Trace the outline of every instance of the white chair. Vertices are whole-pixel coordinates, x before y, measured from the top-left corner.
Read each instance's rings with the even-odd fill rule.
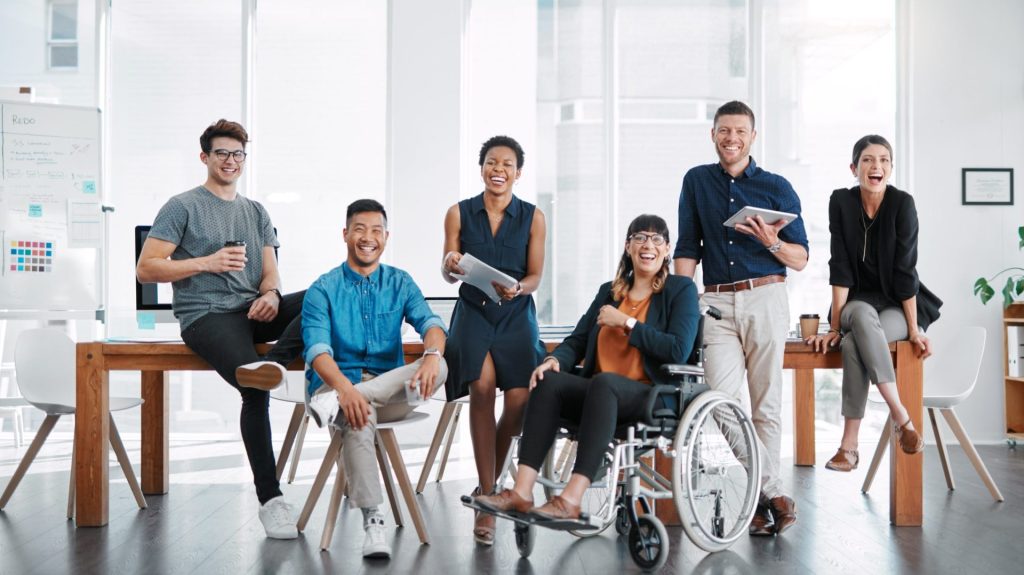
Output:
[[[24,427],[23,408],[31,406],[23,397],[7,397],[10,390],[12,377],[14,373],[13,363],[2,363],[0,367],[0,429],[2,429],[4,419],[13,419],[12,424],[15,448],[20,448],[24,442],[23,431]],[[1,343],[4,338],[0,338]]]
[[[304,400],[305,391],[304,386],[304,378],[293,378],[291,371],[284,384],[269,392],[272,399],[294,404],[292,415],[287,429],[282,447],[277,459],[276,474],[278,481],[282,477],[284,469],[290,456],[292,458],[287,483],[293,483],[295,476],[310,418],[305,409]]]
[[[25,399],[32,405],[46,413],[46,417],[37,432],[35,438],[17,468],[0,500],[0,511],[4,508],[47,438],[60,418],[75,413],[76,395],[75,383],[76,357],[74,342],[62,331],[51,328],[23,331],[17,343],[15,354],[15,365],[21,391]],[[109,425],[109,440],[140,508],[147,506],[114,421],[111,415]],[[135,407],[142,404],[142,398],[109,397],[109,408],[111,412]],[[67,515],[69,520],[74,517],[75,492],[75,462],[72,454]]]
[[[421,543],[429,545],[429,539],[420,508],[406,469],[394,428],[419,421],[429,417],[426,413],[413,411],[405,419],[378,424],[376,442],[378,463],[396,526],[403,527],[403,521],[394,483],[396,479]],[[326,550],[330,545],[346,485],[345,473],[341,462],[342,436],[330,427],[332,438],[297,523],[298,531],[303,531],[324,488],[332,467],[336,467],[337,471],[321,541],[321,550]]]
[[[950,491],[956,488],[950,468],[945,445],[941,437],[935,414],[937,410],[943,415],[978,474],[996,501],[1001,503],[1004,499],[953,409],[969,397],[977,382],[986,339],[985,328],[971,326],[957,329],[946,337],[934,339],[934,356],[924,362],[924,390],[923,405],[927,409],[935,437],[947,485]],[[886,422],[861,491],[867,494],[892,435],[891,416]]]

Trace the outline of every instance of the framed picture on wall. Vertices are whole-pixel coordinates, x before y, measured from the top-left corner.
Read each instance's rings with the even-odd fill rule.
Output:
[[[1013,190],[1013,168],[962,168],[962,205],[1013,205],[1014,201]]]

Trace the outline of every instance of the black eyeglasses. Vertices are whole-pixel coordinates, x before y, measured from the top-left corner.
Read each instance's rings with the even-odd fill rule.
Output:
[[[662,234],[654,233],[646,233],[639,232],[630,235],[628,239],[635,245],[642,246],[649,240],[656,246],[661,246],[666,243],[666,239]]]
[[[246,152],[241,150],[231,151],[224,149],[217,149],[212,151],[212,154],[217,157],[221,161],[226,161],[229,156],[234,158],[235,161],[239,163],[244,162],[247,156]]]

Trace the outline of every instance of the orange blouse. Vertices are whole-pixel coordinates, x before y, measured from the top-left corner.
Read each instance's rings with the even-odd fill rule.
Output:
[[[649,379],[643,369],[643,358],[640,350],[629,343],[629,335],[626,329],[602,327],[598,335],[597,342],[595,373],[606,372],[614,372],[634,380],[646,383],[650,383]],[[633,301],[626,297],[617,308],[628,316],[635,317],[639,323],[645,322],[651,301],[650,297],[640,301]]]

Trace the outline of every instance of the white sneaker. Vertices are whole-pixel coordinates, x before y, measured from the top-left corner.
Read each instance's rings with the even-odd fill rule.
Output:
[[[278,496],[264,503],[259,510],[259,518],[265,529],[268,538],[279,539],[296,539],[298,534],[295,519],[295,514],[293,509],[285,500],[283,496]]]
[[[307,400],[307,411],[319,428],[322,428],[333,423],[340,407],[336,393],[328,392],[315,394]]]
[[[391,548],[387,541],[384,526],[384,520],[382,516],[378,514],[369,516],[366,524],[364,528],[365,532],[365,536],[363,546],[363,557],[374,559],[390,559]]]
[[[285,368],[276,362],[268,361],[257,361],[237,367],[235,373],[239,386],[259,389],[269,391],[278,387],[286,381],[287,375]]]

